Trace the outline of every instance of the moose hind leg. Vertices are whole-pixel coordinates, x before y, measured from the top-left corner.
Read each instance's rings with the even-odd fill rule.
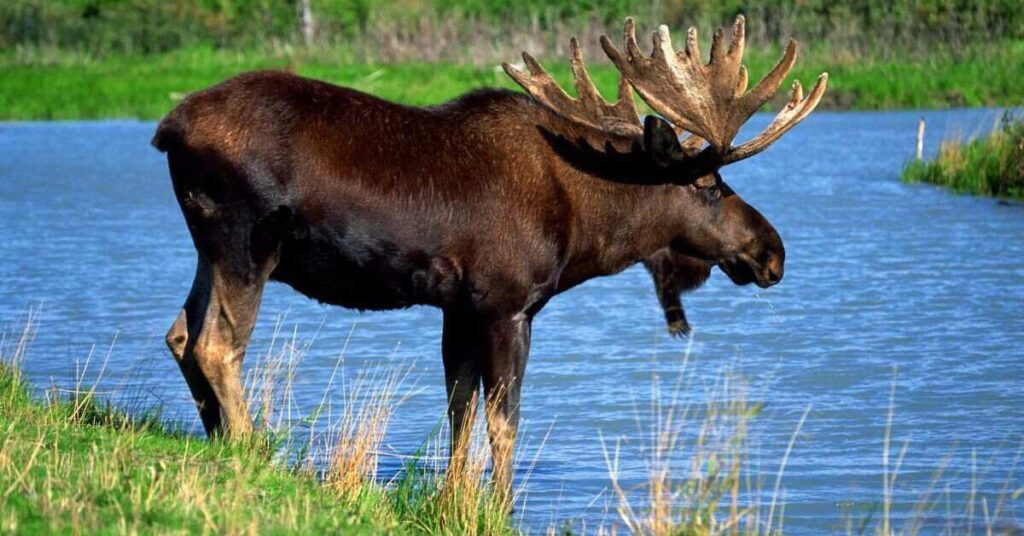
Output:
[[[191,353],[186,353],[188,338],[188,303],[186,303],[168,332],[166,338],[166,343],[179,367],[189,388],[200,415],[204,428],[209,435],[221,428],[220,405],[209,382],[203,374]]]
[[[233,437],[246,436],[252,431],[252,424],[244,394],[241,374],[244,355],[254,326],[265,280],[248,281],[200,257],[195,282],[184,312],[187,326],[183,355],[179,362],[190,366],[186,379],[197,369],[212,392],[215,402],[212,406],[208,400],[201,400],[200,412],[208,434],[224,433]],[[180,339],[180,333],[173,328],[169,338],[174,344]],[[217,417],[208,414],[213,406],[219,410]],[[202,388],[202,382],[197,380],[196,385]]]

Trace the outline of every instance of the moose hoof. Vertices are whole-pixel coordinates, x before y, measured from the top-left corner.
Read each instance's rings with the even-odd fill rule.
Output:
[[[677,338],[683,338],[687,337],[691,334],[692,330],[688,323],[682,320],[672,322],[668,326],[668,331],[671,336]]]

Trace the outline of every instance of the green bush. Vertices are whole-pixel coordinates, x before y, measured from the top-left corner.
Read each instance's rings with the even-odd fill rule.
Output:
[[[207,45],[219,47],[246,47],[274,40],[291,40],[297,26],[297,11],[291,3],[278,0],[196,0],[169,2],[158,0],[11,0],[0,4],[0,49],[20,47],[47,48],[81,52],[93,57],[103,57],[113,54],[134,54],[145,55],[163,53],[191,45]]]
[[[908,182],[923,182],[941,185],[963,192],[1007,198],[1024,199],[1024,119],[1007,113],[989,137],[971,140],[965,143],[957,141],[944,141],[935,159],[931,161],[913,161],[903,170],[902,179]]]
[[[728,24],[741,12],[754,21],[749,38],[756,43],[775,43],[794,35],[817,45],[897,57],[910,53],[931,54],[936,46],[954,53],[963,45],[1024,37],[1024,13],[1017,0],[868,0],[852,3],[823,0],[771,0],[759,3],[736,0],[665,0],[655,4],[623,0],[571,0],[556,3],[540,0],[310,0],[320,40],[332,43],[345,42],[358,35],[409,23],[415,32],[417,24],[459,29],[452,38],[467,40],[484,27],[499,32],[546,30],[564,24],[579,26],[584,22],[605,27],[617,26],[626,14],[663,21],[679,29],[693,24],[705,29]],[[153,54],[197,44],[231,48],[249,48],[267,43],[299,41],[300,0],[6,0],[0,4],[0,49],[18,47],[49,47],[79,51],[98,56],[114,53]]]

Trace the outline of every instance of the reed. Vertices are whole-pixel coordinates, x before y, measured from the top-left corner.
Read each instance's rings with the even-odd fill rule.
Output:
[[[696,400],[686,396],[700,387],[688,351],[682,362],[678,382],[666,391],[657,377],[653,380],[649,406],[637,418],[638,428],[629,438],[641,438],[646,477],[640,485],[626,485],[619,466],[623,437],[612,442],[601,440],[618,518],[597,528],[597,535],[625,533],[655,536],[688,535],[776,535],[785,533],[785,471],[813,408],[809,405],[797,419],[780,460],[759,461],[757,470],[752,470],[751,433],[756,433],[762,405],[748,400],[743,380],[724,372],[717,375],[715,384]],[[881,452],[878,466],[881,478],[876,502],[867,504],[870,514],[848,518],[847,533],[916,536],[920,534],[1015,534],[1020,531],[1020,510],[1024,493],[1017,474],[1024,456],[1024,441],[1018,446],[1011,463],[981,471],[974,450],[970,460],[958,460],[960,469],[951,468],[955,457],[951,453],[939,462],[926,486],[898,484],[912,442],[895,440],[899,422],[896,413],[897,375],[894,367],[884,428],[879,431]],[[954,493],[966,480],[968,489]],[[988,482],[987,489],[980,489],[979,482]],[[1002,484],[993,486],[1002,477]]]
[[[680,535],[764,535],[782,533],[784,512],[781,483],[790,454],[810,410],[805,411],[797,423],[784,456],[778,463],[778,472],[770,495],[765,495],[761,479],[750,471],[749,433],[763,405],[748,401],[743,381],[726,372],[722,372],[700,400],[686,396],[697,387],[696,368],[689,359],[690,345],[681,365],[678,381],[666,392],[657,378],[653,381],[649,404],[644,415],[637,415],[638,430],[632,435],[645,439],[642,449],[647,478],[640,486],[631,488],[623,484],[620,469],[621,437],[612,448],[601,438],[619,520],[599,527],[598,534],[616,534],[621,526],[629,533],[657,536]],[[770,497],[767,505],[760,502],[764,496]]]
[[[1012,199],[1024,199],[1024,119],[1007,111],[1002,117],[987,137],[964,140],[954,138],[943,141],[935,158],[929,161],[911,161],[904,168],[901,176],[904,181],[912,183],[930,183],[950,188],[954,191]]]

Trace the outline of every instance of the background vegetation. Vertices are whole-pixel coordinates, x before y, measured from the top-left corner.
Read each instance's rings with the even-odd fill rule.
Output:
[[[636,16],[644,32],[663,21],[680,33],[689,25],[699,26],[706,41],[713,27],[727,25],[740,12],[748,17],[748,62],[754,75],[764,72],[779,54],[779,46],[791,35],[801,40],[805,53],[794,74],[808,83],[823,69],[832,74],[825,107],[873,109],[1019,104],[1024,93],[1024,11],[1015,0],[870,0],[850,4],[815,0],[776,0],[760,3],[700,0],[665,0],[641,3],[624,0],[575,0],[553,3],[536,0],[191,0],[9,0],[0,4],[0,119],[132,117],[157,118],[167,111],[179,97],[241,71],[257,68],[283,68],[371,91],[412,105],[438,102],[480,85],[512,86],[496,68],[501,61],[515,60],[523,49],[545,59],[566,78],[564,46],[571,35],[581,36],[599,83],[611,91],[616,76],[597,47],[598,34],[618,35],[625,15]]]
[[[961,140],[947,140],[942,143],[936,157],[930,161],[912,161],[903,169],[902,178],[908,182],[925,182],[949,187],[958,192],[966,192],[1005,198],[1024,199],[1024,118],[1006,114],[988,137],[972,139],[965,142]]]
[[[729,0],[666,0],[646,2],[623,0],[572,0],[554,3],[538,0],[294,0],[8,0],[0,10],[3,31],[0,48],[23,47],[71,50],[94,56],[162,53],[188,46],[241,49],[305,41],[303,7],[307,4],[313,19],[313,43],[346,47],[352,58],[363,61],[447,60],[451,61],[478,60],[488,62],[504,58],[509,38],[518,34],[555,46],[564,40],[563,30],[580,31],[584,26],[617,27],[625,16],[638,16],[650,26],[656,20],[681,29],[693,24],[705,29],[730,23],[737,14],[745,13],[751,21],[749,39],[756,45],[775,43],[794,35],[805,41],[836,49],[837,53],[869,54],[881,58],[905,58],[908,53],[932,55],[937,47],[953,54],[963,45],[1024,38],[1024,12],[1015,0],[868,0],[849,4],[818,0],[773,0],[757,3]]]

